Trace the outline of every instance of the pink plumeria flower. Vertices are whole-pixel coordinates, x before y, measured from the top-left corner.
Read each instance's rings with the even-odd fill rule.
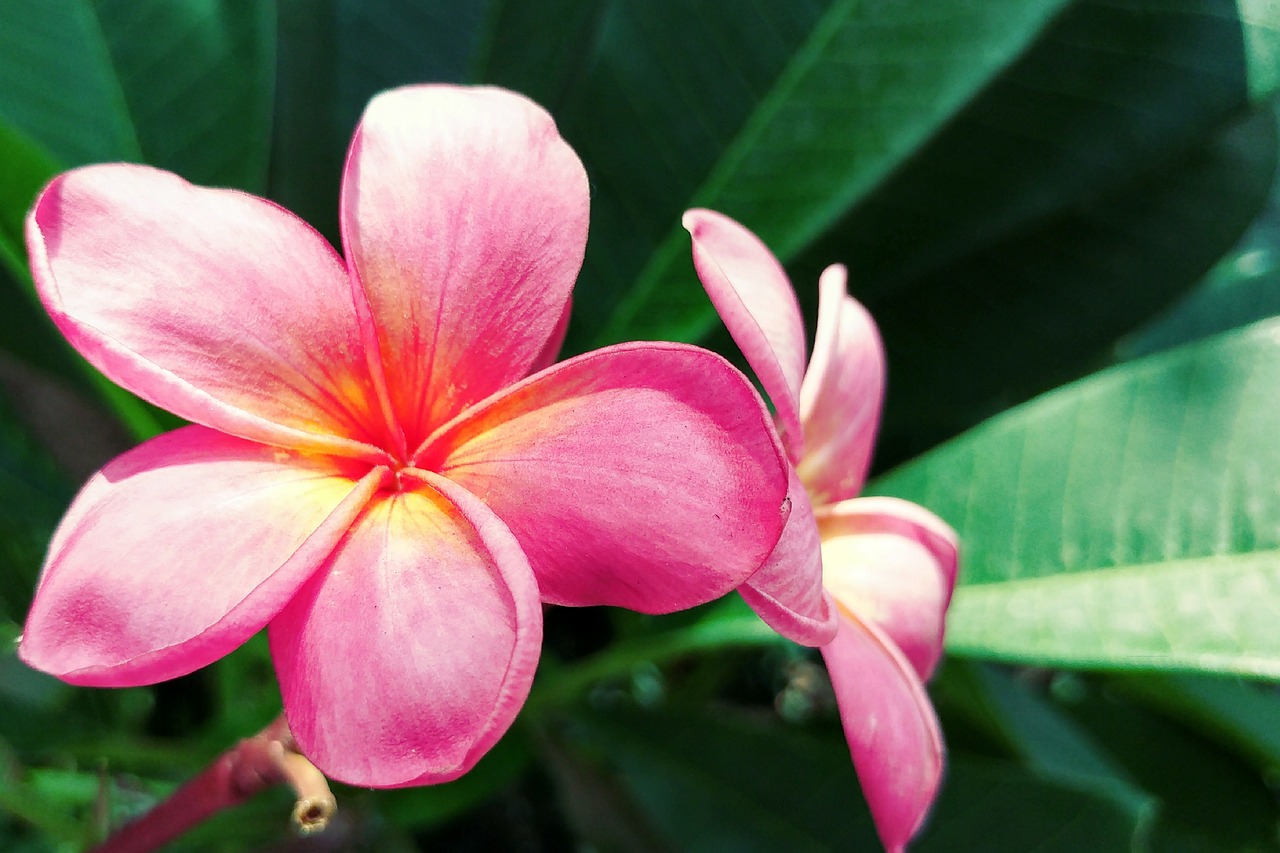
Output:
[[[779,430],[793,468],[790,493],[793,509],[777,550],[740,592],[769,626],[798,642],[820,646],[832,681],[851,754],[882,841],[890,851],[901,851],[920,827],[938,790],[944,761],[940,727],[924,686],[941,658],[944,620],[958,571],[956,533],[938,517],[913,503],[886,497],[857,498],[868,470],[884,392],[884,355],[878,332],[864,308],[846,294],[846,269],[830,266],[820,277],[819,314],[812,359],[805,370],[805,334],[801,313],[785,271],[767,247],[741,224],[710,210],[691,210],[683,219],[692,236],[695,267],[709,296],[776,407]]]
[[[382,787],[442,782],[463,774],[508,729],[530,688],[541,644],[542,603],[622,606],[653,614],[713,600],[746,579],[772,551],[786,518],[786,462],[758,396],[740,373],[712,353],[673,344],[624,344],[555,364],[588,231],[588,184],[582,165],[542,108],[505,90],[423,86],[386,92],[370,102],[350,147],[340,196],[344,259],[308,225],[270,202],[239,192],[195,187],[167,172],[125,164],[86,167],[57,177],[36,200],[26,230],[34,277],[45,307],[74,347],[115,382],[196,424],[159,437],[111,461],[79,494],[53,538],[19,650],[23,661],[74,684],[102,686],[144,685],[188,673],[225,655],[266,626],[289,725],[303,751],[326,773],[346,783]]]

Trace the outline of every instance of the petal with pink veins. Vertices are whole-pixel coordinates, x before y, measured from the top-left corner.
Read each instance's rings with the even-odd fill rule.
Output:
[[[649,613],[674,611],[712,600],[735,588],[762,564],[778,541],[786,517],[787,465],[760,397],[741,374],[716,354],[680,344],[625,344],[588,353],[553,366],[493,398],[442,430],[430,443],[418,466],[433,468],[478,495],[510,527],[529,556],[545,601],[570,605],[610,604]]]
[[[739,593],[765,623],[784,636],[802,645],[819,646],[831,640],[836,630],[836,613],[823,593],[821,544],[813,512],[803,485],[792,470],[788,495],[791,511],[780,540],[764,565],[739,589]]]
[[[941,783],[944,755],[940,726],[926,691],[909,662],[878,628],[842,611],[836,638],[821,649],[829,672],[851,756],[878,833],[889,853],[901,853],[922,825]]]
[[[267,447],[194,426],[162,435],[116,458],[90,480],[75,500],[54,536],[18,653],[27,664],[77,685],[126,686],[153,683],[189,673],[227,654],[267,624],[313,572],[322,565],[386,473],[376,468],[358,481],[343,472],[343,462]]]
[[[507,730],[528,694],[540,650],[542,617],[537,587],[526,557],[508,529],[475,497],[433,473],[406,471],[421,481],[420,488],[377,496],[328,563],[270,625],[271,647],[290,728],[304,753],[328,776],[354,786],[389,787],[445,782],[464,774]]]
[[[807,441],[806,454],[797,467],[817,506],[854,497],[862,490],[870,464],[884,395],[885,363],[883,347],[876,326],[865,308],[846,294],[846,273],[843,266],[832,265],[820,277],[819,315],[813,355],[800,393],[800,415]]]
[[[343,179],[341,214],[344,244],[367,297],[379,338],[392,403],[411,451],[434,429],[473,403],[526,376],[547,347],[562,317],[583,258],[587,235],[589,195],[586,171],[545,110],[520,95],[497,89],[415,85],[383,93],[371,101],[353,138]]]
[[[843,502],[819,511],[818,527],[822,540],[824,585],[840,604],[866,622],[874,622],[905,654],[922,680],[929,679],[942,655],[945,613],[955,584],[958,559],[957,537],[950,527],[935,515],[917,505],[891,497],[865,497]]]
[[[571,317],[572,309],[572,300],[568,300],[565,304],[561,318],[543,350],[531,365],[529,372],[531,374],[547,368],[556,362],[564,343]]]
[[[692,237],[694,264],[699,277],[719,315],[759,379],[777,411],[784,444],[793,463],[803,458],[805,439],[796,411],[805,367],[805,337],[803,319],[791,285],[779,261],[755,234],[727,216],[708,209],[688,210],[681,221]]]
[[[198,188],[170,173],[143,166],[114,164],[84,167],[56,177],[39,196],[27,220],[27,240],[37,291],[54,321],[78,351],[119,385],[185,418],[240,437],[304,449],[378,457],[387,427],[372,384],[345,264],[323,238],[295,216],[269,202],[237,191]]]

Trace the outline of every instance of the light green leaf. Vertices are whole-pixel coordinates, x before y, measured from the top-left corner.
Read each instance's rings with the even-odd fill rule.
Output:
[[[956,526],[963,544],[963,569],[948,621],[948,649],[957,654],[1062,666],[1188,669],[1280,677],[1280,633],[1275,630],[1275,604],[1280,594],[1280,321],[1270,321],[1168,353],[1118,367],[1011,410],[875,483],[874,491],[902,496],[934,509]]]

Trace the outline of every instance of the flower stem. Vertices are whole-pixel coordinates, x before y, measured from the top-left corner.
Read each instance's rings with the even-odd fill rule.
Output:
[[[292,788],[297,798],[292,816],[295,824],[303,834],[323,831],[336,810],[336,801],[323,774],[300,753],[284,718],[280,717],[258,734],[244,740],[220,756],[205,770],[147,813],[127,824],[94,849],[93,853],[149,853],[224,809],[241,803],[272,785],[286,783]]]

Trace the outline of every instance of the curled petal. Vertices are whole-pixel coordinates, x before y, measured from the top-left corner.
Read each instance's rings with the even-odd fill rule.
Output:
[[[752,232],[723,214],[701,208],[687,211],[681,221],[692,237],[694,263],[699,277],[723,321],[765,389],[777,411],[784,444],[793,463],[803,456],[805,439],[797,413],[805,356],[805,336],[802,316],[791,284],[776,257]]]
[[[321,566],[386,473],[376,468],[357,482],[342,473],[337,462],[267,447],[194,426],[162,435],[113,460],[83,488],[55,534],[18,653],[30,665],[72,683],[95,686],[127,686],[152,683],[186,674],[227,654],[267,624],[314,571]]]
[[[830,675],[851,755],[878,833],[889,853],[900,853],[922,825],[939,788],[943,770],[944,750],[939,723],[924,687],[909,662],[877,627],[842,612],[836,638],[821,649]]]
[[[184,418],[245,438],[302,449],[378,458],[387,427],[371,382],[346,269],[332,248],[304,222],[269,202],[239,192],[195,187],[173,174],[143,166],[112,164],[75,169],[54,179],[39,196],[27,220],[27,240],[36,287],[49,314],[75,348],[116,383]]]
[[[802,484],[792,470],[788,495],[791,511],[778,544],[765,563],[738,591],[765,623],[784,636],[802,645],[819,646],[831,640],[836,631],[836,613],[823,593],[821,544],[812,508]]]
[[[328,776],[356,786],[391,787],[449,781],[465,773],[507,730],[527,696],[539,654],[542,618],[536,583],[518,543],[504,525],[473,496],[430,472],[406,471],[400,476],[420,479],[419,489],[379,495],[327,563],[270,625],[270,641],[289,725],[303,752]]]
[[[631,344],[603,349],[559,363],[470,411],[432,440],[419,466],[433,468],[478,495],[513,530],[529,557],[545,601],[571,605],[611,604],[650,613],[683,609],[716,598],[738,586],[762,564],[777,542],[786,516],[787,466],[762,401],[744,377],[716,354],[679,344]]]
[[[341,214],[344,244],[367,299],[380,342],[392,405],[412,451],[431,431],[467,406],[526,376],[547,347],[561,319],[585,251],[589,204],[585,170],[544,110],[521,96],[498,89],[416,85],[386,92],[372,99],[352,140],[343,181]]]
[[[885,364],[883,346],[873,320],[864,308],[845,293],[846,272],[843,266],[833,265],[821,276],[819,315],[813,355],[800,394],[800,415],[807,441],[806,455],[796,467],[817,505],[855,497],[863,488],[870,463],[884,394]]]
[[[824,585],[840,604],[866,622],[873,622],[901,649],[921,679],[928,680],[941,657],[943,648],[944,618],[955,585],[958,560],[958,545],[954,531],[934,514],[908,501],[887,497],[867,497],[842,502],[820,511],[818,525],[822,540]]]

